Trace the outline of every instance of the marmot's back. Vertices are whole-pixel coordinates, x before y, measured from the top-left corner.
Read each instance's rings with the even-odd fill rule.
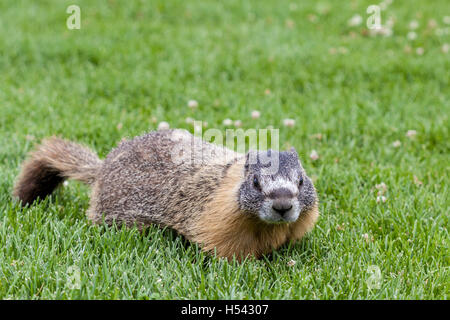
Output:
[[[104,218],[107,223],[111,222],[142,225],[157,223],[174,227],[189,237],[189,224],[194,222],[203,205],[210,201],[213,192],[217,189],[228,163],[232,163],[241,155],[229,150],[203,141],[195,137],[185,130],[163,130],[147,134],[122,143],[107,156],[94,186],[90,214],[92,220],[97,221]],[[104,213],[104,217],[99,216],[98,213]]]

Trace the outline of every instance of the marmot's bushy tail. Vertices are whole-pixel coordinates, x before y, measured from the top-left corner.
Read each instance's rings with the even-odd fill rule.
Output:
[[[58,185],[68,178],[75,179],[89,184],[93,183],[102,164],[102,162],[95,153],[85,147],[75,143],[55,137],[52,137],[44,140],[35,151],[30,154],[29,158],[23,165],[19,176],[15,185],[13,195],[21,200],[23,205],[33,203],[37,198],[44,199],[47,195],[51,194]]]

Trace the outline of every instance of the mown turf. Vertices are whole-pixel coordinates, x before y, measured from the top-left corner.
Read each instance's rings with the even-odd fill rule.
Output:
[[[238,1],[165,1],[39,1],[1,0],[0,11],[0,299],[76,299],[83,298],[156,299],[447,299],[449,295],[449,165],[450,55],[444,51],[450,41],[449,9],[447,1],[395,1],[382,12],[382,23],[395,16],[392,36],[369,36],[366,32],[366,9],[373,1]],[[286,246],[261,260],[251,260],[240,264],[209,257],[172,232],[151,228],[145,235],[132,230],[92,226],[85,217],[89,197],[88,188],[74,181],[35,207],[21,210],[11,198],[11,188],[25,155],[41,139],[54,133],[94,147],[102,157],[122,139],[155,129],[159,121],[168,121],[172,127],[193,128],[185,122],[186,116],[208,122],[208,127],[224,129],[223,119],[241,120],[244,128],[264,128],[270,125],[280,129],[281,148],[295,146],[309,175],[315,180],[320,199],[321,218],[316,228],[299,244]],[[81,30],[66,29],[67,6],[78,3],[82,16]],[[413,19],[419,23],[414,41],[406,39]],[[357,13],[363,18],[363,24],[349,27],[348,20]],[[376,200],[381,183],[386,184],[385,202]],[[195,112],[186,106],[190,98],[200,103]],[[292,129],[282,125],[285,118],[296,119]],[[314,162],[308,155],[315,149],[320,157]],[[261,118],[252,120],[251,111],[260,110]],[[406,137],[407,130],[416,130],[416,136]]]

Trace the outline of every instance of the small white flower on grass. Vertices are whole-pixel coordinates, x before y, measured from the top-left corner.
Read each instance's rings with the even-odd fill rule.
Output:
[[[359,34],[353,31],[350,31],[348,35],[351,39],[353,39],[357,38],[358,35]]]
[[[387,19],[386,23],[386,27],[393,29],[391,28],[394,26],[395,22],[395,18],[392,16],[391,16]]]
[[[443,23],[446,24],[450,24],[450,16],[444,16],[443,19]]]
[[[377,200],[376,198],[377,203],[385,203],[387,200],[388,199],[384,196],[377,196]]]
[[[428,27],[433,29],[437,27],[438,25],[436,20],[434,19],[430,19],[428,22]]]
[[[392,29],[388,27],[384,27],[383,29],[382,27],[381,34],[386,37],[390,37],[394,34],[393,33]]]
[[[290,267],[294,266],[296,263],[296,261],[295,261],[291,259],[291,260],[287,262],[287,266]]]
[[[383,182],[379,183],[381,184],[377,184],[376,183],[375,188],[383,193],[387,191],[387,185]]]
[[[387,189],[387,185],[383,182],[379,184],[374,185],[376,186],[374,187],[378,190],[377,195],[379,197],[384,195],[386,193]],[[377,199],[378,202],[378,197]]]
[[[161,121],[158,125],[158,130],[168,130],[170,127],[169,123],[164,121]]]
[[[284,119],[283,122],[284,126],[289,127],[294,127],[295,125],[295,120],[293,119]]]
[[[397,148],[401,146],[401,142],[398,140],[397,140],[393,142],[392,146],[395,148]]]
[[[365,232],[362,236],[363,238],[367,243],[372,242],[374,241],[374,237],[372,236],[370,236],[366,233]]]
[[[314,14],[309,14],[307,17],[310,22],[315,23],[318,19],[318,17]]]
[[[251,115],[252,119],[256,119],[260,118],[260,112],[257,110],[253,110],[251,113]]]
[[[63,182],[63,186],[66,187],[70,184],[69,183],[67,180]]]
[[[295,26],[295,22],[293,20],[289,19],[287,19],[285,23],[287,28],[291,29]]]
[[[199,104],[198,103],[196,100],[189,100],[188,103],[188,107],[192,109],[193,109],[197,108]]]
[[[372,36],[382,35],[383,36],[388,37],[392,36],[393,33],[392,29],[386,26],[381,26],[381,28],[370,29],[369,34]]]
[[[409,31],[411,32],[408,32],[407,37],[408,40],[415,40],[417,37],[417,33],[413,31]]]
[[[416,50],[416,54],[419,55],[423,55],[424,53],[424,48],[420,47],[419,46]]]
[[[344,54],[346,54],[350,51],[345,47],[339,47],[338,49],[339,53]]]
[[[450,51],[450,45],[447,43],[446,43],[442,45],[441,51],[446,54]]]
[[[162,279],[160,278],[156,280],[156,283],[161,283],[162,281]]]
[[[410,22],[409,25],[409,29],[414,30],[418,28],[419,26],[419,22],[415,20],[414,20]]]
[[[196,119],[190,118],[192,117],[187,117],[185,120],[186,124],[193,124],[195,120]]]
[[[417,176],[414,175],[413,177],[415,185],[417,186],[421,186],[423,183],[423,182],[419,180]]]
[[[223,121],[223,125],[227,126],[231,126],[233,123],[233,121],[232,120],[227,118],[228,119],[224,119]]]
[[[235,120],[234,122],[234,126],[237,127],[241,127],[242,125],[242,121],[240,120]]]
[[[348,22],[348,25],[351,26],[358,26],[362,24],[363,20],[362,16],[358,14],[354,15]]]
[[[415,130],[408,130],[406,134],[407,137],[411,139],[415,137],[417,135],[417,131]]]
[[[316,150],[312,150],[310,154],[310,156],[311,160],[315,161],[319,159],[319,155],[317,151]]]
[[[387,9],[388,5],[385,1],[381,2],[379,4],[380,9],[384,11],[385,10]]]

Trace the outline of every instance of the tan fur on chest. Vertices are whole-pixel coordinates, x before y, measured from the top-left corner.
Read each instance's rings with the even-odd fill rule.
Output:
[[[290,224],[267,224],[249,213],[243,212],[238,208],[238,191],[240,184],[244,179],[243,167],[244,163],[240,161],[231,166],[217,191],[215,193],[212,200],[203,211],[193,231],[195,235],[192,239],[202,245],[203,250],[212,252],[216,251],[217,255],[232,259],[234,254],[239,261],[249,255],[258,257],[275,249],[288,241],[301,239],[305,233],[312,229],[319,215],[317,203],[313,209],[301,215],[297,221]]]

